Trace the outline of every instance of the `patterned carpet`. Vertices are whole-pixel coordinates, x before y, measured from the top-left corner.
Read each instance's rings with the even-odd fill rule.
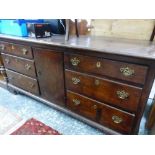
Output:
[[[56,130],[64,135],[104,135],[104,133],[99,130],[96,129],[65,114],[52,108],[47,105],[44,104],[24,95],[15,95],[6,90],[2,88],[0,88],[0,106],[2,106],[11,111],[17,115],[24,120],[27,120],[33,117],[34,118],[40,121]],[[146,111],[141,122],[139,133],[140,134],[145,135],[143,134],[147,134],[147,130],[145,129],[145,125],[147,114],[148,109],[152,102],[152,100],[148,100],[148,105],[145,111]],[[8,116],[11,114],[9,114],[5,116],[11,118],[10,124],[18,122],[15,118],[17,117]],[[5,123],[0,123],[0,127],[2,128]],[[9,120],[7,123],[9,124]],[[4,122],[6,122],[5,119]],[[4,125],[7,126],[7,125],[8,124]],[[4,131],[1,132],[4,133]]]
[[[28,120],[22,125],[10,134],[13,135],[62,135],[57,131],[55,130],[41,122],[33,118],[32,118]]]

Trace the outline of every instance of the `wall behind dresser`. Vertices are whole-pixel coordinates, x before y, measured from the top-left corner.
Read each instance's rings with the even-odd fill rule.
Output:
[[[105,36],[112,37],[132,39],[149,40],[155,23],[155,20],[151,19],[144,20],[142,19],[122,19],[93,19],[95,20],[91,20],[91,24],[93,27],[91,30],[91,35],[100,36]]]

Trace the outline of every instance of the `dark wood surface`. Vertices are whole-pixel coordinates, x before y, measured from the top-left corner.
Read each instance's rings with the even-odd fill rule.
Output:
[[[77,38],[74,36],[70,36],[70,37],[69,41],[65,42],[65,36],[53,36],[50,38],[43,38],[39,39],[26,37],[19,37],[7,35],[4,35],[0,34],[0,40],[2,40],[2,39],[6,41],[12,40],[17,43],[22,42],[24,42],[23,41],[27,43],[27,45],[34,44],[44,46],[54,46],[64,48],[87,50],[91,52],[92,51],[96,51],[100,53],[114,54],[117,55],[122,56],[120,55],[129,56],[135,58],[135,57],[149,59],[155,60],[155,43],[153,42],[141,40],[127,39],[114,38],[110,37],[92,36],[79,36],[81,37]]]
[[[29,60],[27,59],[14,56],[2,53],[3,61],[6,68],[13,70],[18,72],[29,76],[35,78],[36,76],[35,68],[34,66],[34,62],[33,60]]]
[[[96,120],[97,117],[98,103],[92,100],[87,99],[76,93],[70,92],[72,91],[67,91],[67,107],[73,111],[74,111],[79,114],[89,118],[93,120]],[[77,102],[79,103],[76,103]]]
[[[24,75],[18,73],[10,70],[6,70],[6,71],[8,78],[9,83],[10,83],[16,86],[25,90],[34,94],[39,95],[39,90],[37,80]]]
[[[64,97],[65,99],[64,92],[64,86],[63,67],[63,53],[51,50],[45,49],[33,48],[35,63],[38,77],[40,89],[41,91],[41,96],[46,99],[52,102],[63,106],[64,104]]]
[[[75,54],[67,55],[66,53],[65,58],[65,67],[71,69],[77,70],[78,71],[85,72],[98,75],[102,75],[110,77],[117,79],[119,79],[136,83],[144,84],[147,72],[148,67],[146,66],[133,64],[117,61],[110,60],[97,57],[93,57],[80,55],[73,55]],[[121,71],[121,69],[126,69],[124,68],[129,68],[129,69],[134,71],[134,73],[132,75],[126,76]],[[73,65],[71,60],[72,60],[75,59],[79,60],[79,62],[77,66],[75,66]]]
[[[138,106],[142,90],[141,88],[135,87],[131,85],[128,85],[105,79],[96,77],[81,73],[67,70],[65,71],[66,79],[66,88],[70,90],[78,93],[83,94],[94,99],[98,100],[102,102],[106,102],[113,105],[124,109],[129,111],[134,112],[137,110],[137,106]],[[124,91],[129,94],[129,97],[128,97],[124,99],[119,98],[117,91]],[[76,84],[74,84],[72,78],[76,78],[80,80],[80,82]],[[96,82],[97,80],[97,84]]]
[[[31,47],[27,46],[26,46],[15,44],[4,42],[0,42],[0,45],[5,47],[4,48],[2,51],[2,52],[15,55],[18,56],[25,57],[23,58],[28,58],[32,59],[33,57]]]
[[[93,120],[95,120],[100,123],[115,130],[120,131],[125,134],[130,134],[131,132],[132,127],[135,115],[126,112],[112,107],[105,104],[91,99],[85,96],[75,93],[76,92],[67,91],[67,107],[73,111],[80,114]],[[79,101],[81,102],[78,105],[74,103],[74,101],[75,99]],[[118,117],[123,120],[119,121],[121,122],[117,122],[116,117]]]
[[[129,113],[123,112],[125,111],[121,111],[118,109],[116,109],[112,107],[106,106],[108,105],[103,105],[101,115],[100,123],[117,131],[121,132],[125,134],[131,134],[133,124],[134,120],[134,115],[133,115]],[[117,119],[121,119],[121,121],[117,121]]]

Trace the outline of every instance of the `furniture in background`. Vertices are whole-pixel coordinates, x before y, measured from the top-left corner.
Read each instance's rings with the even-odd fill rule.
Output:
[[[155,32],[155,24],[150,38],[150,41],[153,41],[154,40]]]
[[[22,93],[49,105],[93,126],[109,134],[137,134],[138,132],[139,126],[151,89],[155,76],[154,67],[155,69],[155,46],[146,41],[140,41],[120,39],[90,37],[70,38],[70,41],[66,43],[63,36],[56,36],[49,39],[37,39],[3,36],[5,35],[0,35],[0,45],[4,47],[1,51],[8,79],[8,83],[7,86],[8,90]],[[55,38],[58,42],[54,42]]]
[[[148,115],[148,120],[147,118],[146,127],[147,129],[151,130],[152,128],[155,124],[155,96],[154,96],[152,105],[150,109],[150,111]],[[150,41],[153,41],[154,40],[155,32],[155,24],[150,38]]]
[[[150,130],[152,129],[155,124],[155,96],[154,96],[152,105],[150,109],[149,115],[146,123],[146,128]]]
[[[65,41],[68,41],[69,40],[70,30],[70,19],[66,19],[65,22],[66,20],[66,28]],[[79,37],[78,26],[77,19],[75,19],[75,25],[74,23],[75,28],[76,36]]]

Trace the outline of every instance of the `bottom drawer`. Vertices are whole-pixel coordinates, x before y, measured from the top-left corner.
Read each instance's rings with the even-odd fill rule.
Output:
[[[14,71],[6,70],[7,75],[8,77],[9,83],[25,90],[31,93],[38,95],[39,93],[38,85],[37,80],[26,76],[15,72]]]
[[[107,105],[103,105],[101,112],[101,113],[100,121],[99,122],[105,126],[106,126],[119,132],[125,134],[130,134],[131,132],[132,127],[135,115],[121,110],[119,110],[113,107]]]
[[[123,134],[130,134],[131,132],[132,127],[135,115],[118,109],[105,104],[94,100],[79,94],[72,92],[68,90],[67,93],[67,107],[73,111],[88,118],[98,122],[103,125],[107,127]]]
[[[94,100],[89,100],[89,99],[80,95],[76,93],[70,92],[72,91],[67,91],[67,108],[68,108],[77,113],[93,120],[96,120],[97,114],[97,106],[96,102],[92,101]]]

